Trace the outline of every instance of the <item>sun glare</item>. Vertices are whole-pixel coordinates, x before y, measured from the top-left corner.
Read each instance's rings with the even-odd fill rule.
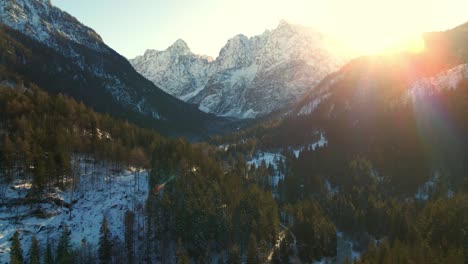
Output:
[[[335,19],[327,25],[329,31],[342,38],[344,42],[350,45],[352,49],[358,53],[367,55],[379,53],[384,53],[407,52],[418,53],[423,51],[425,47],[422,34],[428,30],[426,25],[433,11],[437,7],[428,2],[421,0],[409,1],[403,0],[385,1],[363,0],[355,0],[357,1],[336,2],[332,8]],[[420,13],[427,14],[419,19],[415,19],[415,15]]]
[[[343,40],[350,45],[356,52],[367,55],[379,53],[391,53],[404,52],[419,53],[424,51],[425,43],[420,33],[406,32],[397,28],[391,29],[382,27],[380,30],[367,30],[364,28],[360,29],[354,37],[347,37]]]
[[[425,44],[424,39],[420,36],[416,36],[418,37],[414,37],[402,40],[395,45],[394,45],[382,50],[383,53],[390,53],[403,52],[418,53],[423,52],[425,48]]]

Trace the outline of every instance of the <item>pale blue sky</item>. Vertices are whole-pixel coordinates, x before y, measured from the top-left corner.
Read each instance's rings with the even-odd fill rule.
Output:
[[[250,36],[261,34],[265,29],[274,29],[282,18],[286,19],[290,22],[314,27],[324,32],[341,38],[352,45],[360,47],[364,50],[378,49],[398,40],[427,31],[447,29],[467,21],[468,2],[464,0],[397,0],[389,1],[367,0],[195,0],[52,0],[52,3],[73,15],[86,25],[96,30],[107,44],[126,57],[131,58],[141,54],[148,48],[161,50],[166,48],[179,38],[184,39],[195,53],[217,56],[221,47],[233,36],[240,33]]]

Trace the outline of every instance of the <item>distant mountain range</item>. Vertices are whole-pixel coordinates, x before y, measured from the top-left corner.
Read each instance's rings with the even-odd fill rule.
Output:
[[[193,137],[204,136],[213,132],[213,128],[224,121],[214,116],[206,114],[166,93],[137,73],[126,59],[106,45],[95,31],[83,25],[74,17],[54,6],[47,0],[0,0],[0,64],[3,68],[0,83],[14,85],[16,80],[8,80],[8,76],[17,75],[19,79],[36,84],[50,92],[70,95],[99,111],[135,122],[142,126],[156,128],[166,134]]]
[[[250,38],[243,35],[237,35],[228,41],[215,60],[208,56],[194,54],[184,41],[180,39],[164,51],[148,50],[142,55],[130,60],[136,70],[166,92],[175,96],[189,103],[197,105],[200,110],[222,116],[241,118],[254,118],[288,106],[316,85],[327,75],[342,66],[352,55],[345,47],[331,38],[313,29],[289,23],[283,20],[276,29],[264,33]]]

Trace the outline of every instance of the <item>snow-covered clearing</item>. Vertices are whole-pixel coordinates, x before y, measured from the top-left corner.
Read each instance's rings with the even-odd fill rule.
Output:
[[[262,162],[265,161],[266,166],[272,165],[274,169],[275,173],[273,176],[270,176],[270,182],[272,186],[277,186],[280,180],[284,180],[284,174],[280,173],[278,169],[278,162],[283,161],[286,159],[283,155],[276,153],[262,152],[258,152],[250,161],[246,162],[250,165],[254,164],[257,168],[261,166]]]
[[[247,163],[250,165],[254,164],[258,169],[264,160],[267,167],[272,164],[275,172],[274,176],[270,176],[270,181],[272,186],[277,186],[280,180],[284,180],[285,175],[281,173],[278,169],[278,162],[282,161],[284,162],[287,158],[281,154],[277,153],[258,151]],[[305,149],[309,149],[314,150],[318,147],[324,147],[328,142],[322,132],[319,140],[306,146],[298,147],[300,148],[293,149],[294,157],[298,158],[301,151]],[[331,193],[338,191],[330,186],[326,186]],[[221,145],[220,148],[225,148],[226,150],[226,145]]]
[[[135,228],[142,229],[143,219],[138,218],[143,215],[144,204],[148,194],[147,171],[142,171],[131,168],[121,170],[105,164],[95,164],[93,160],[82,160],[80,162],[79,179],[76,184],[76,188],[73,194],[69,190],[51,189],[41,200],[31,203],[24,202],[31,186],[30,181],[16,181],[9,185],[1,188],[7,188],[0,205],[0,263],[9,263],[10,239],[17,229],[20,234],[20,239],[24,255],[28,256],[32,235],[36,236],[43,251],[47,240],[51,241],[54,247],[65,225],[70,229],[71,246],[75,248],[84,243],[91,245],[97,245],[99,238],[99,231],[103,217],[106,216],[112,236],[122,241],[124,237],[124,215],[127,210],[135,212]],[[68,208],[71,203],[71,216]]]
[[[433,176],[420,186],[419,186],[418,190],[414,196],[415,199],[418,200],[422,201],[426,201],[436,192],[438,187],[441,183],[442,180],[439,171],[436,171],[433,175]],[[447,193],[447,197],[450,198],[454,195],[454,191],[450,188],[448,188]]]
[[[320,135],[320,139],[317,141],[308,145],[308,146],[298,148],[293,150],[293,152],[296,158],[298,158],[301,151],[308,148],[314,150],[317,148],[315,147],[321,147],[325,146],[328,142],[322,132]]]
[[[329,194],[334,195],[338,193],[339,191],[339,190],[338,186],[333,187],[330,182],[326,177],[323,177],[324,184]]]
[[[359,259],[361,254],[360,252],[354,250],[354,241],[350,239],[346,238],[346,237],[343,232],[337,232],[337,256],[335,262],[335,263],[339,264],[344,263],[346,259],[347,259],[352,262],[353,261]]]

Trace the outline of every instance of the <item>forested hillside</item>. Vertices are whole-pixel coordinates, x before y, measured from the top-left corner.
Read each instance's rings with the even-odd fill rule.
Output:
[[[118,171],[132,166],[151,170],[148,182],[141,183],[151,189],[146,198],[146,210],[140,212],[139,218],[144,219],[143,228],[124,234],[108,235],[111,242],[87,240],[99,248],[99,253],[82,246],[71,245],[65,227],[74,223],[75,214],[86,213],[74,210],[74,216],[62,223],[60,229],[64,234],[60,241],[38,241],[36,246],[29,244],[32,234],[17,230],[25,248],[37,248],[41,259],[48,257],[59,263],[90,263],[101,257],[104,263],[114,262],[119,263],[117,252],[125,252],[130,262],[148,261],[171,262],[176,258],[191,258],[203,263],[215,256],[219,258],[239,258],[246,253],[249,245],[255,242],[255,258],[263,257],[275,243],[280,228],[278,208],[269,190],[258,186],[255,181],[246,176],[246,164],[230,159],[223,159],[218,149],[205,144],[192,145],[182,140],[167,139],[151,130],[139,128],[132,124],[99,114],[70,98],[62,95],[50,96],[37,87],[0,88],[0,112],[2,116],[0,154],[1,159],[2,210],[9,216],[16,204],[29,205],[25,215],[16,222],[18,226],[37,217],[37,212],[42,212],[45,219],[54,216],[43,213],[50,203],[56,203],[59,208],[71,210],[73,203],[85,198],[79,197],[69,203],[61,198],[47,198],[58,189],[69,190],[81,189],[83,184],[90,181],[84,162],[95,162],[93,167],[105,166]],[[11,251],[11,261],[21,259],[34,253],[20,250],[14,236]],[[98,172],[91,177],[98,177],[97,182],[107,182],[105,186],[112,186],[111,181],[119,181],[119,177],[103,172],[100,177]],[[130,237],[136,251],[123,251],[116,246],[131,242],[119,241],[117,237]],[[9,197],[8,186],[14,189],[30,186],[17,197]],[[162,191],[155,191],[156,186],[172,176],[176,177]],[[57,253],[49,253],[49,247],[57,247]],[[107,236],[106,231],[101,229],[101,235]],[[107,191],[111,192],[112,187],[107,187]]]
[[[40,191],[49,183],[62,184],[66,182],[71,170],[70,163],[73,155],[92,155],[100,159],[121,164],[126,164],[148,168],[152,150],[163,140],[160,135],[151,130],[140,128],[127,122],[118,121],[108,116],[99,114],[70,98],[61,95],[51,96],[37,88],[8,88],[2,87],[0,91],[0,110],[2,121],[0,125],[0,132],[2,141],[0,146],[2,173],[6,180],[10,181],[18,176],[31,176],[34,188]]]
[[[7,86],[19,84],[28,86],[30,82],[35,84],[52,95],[64,94],[84,103],[98,112],[108,114],[121,119],[130,120],[141,127],[156,129],[161,133],[167,136],[182,136],[192,139],[201,139],[212,133],[222,131],[221,127],[225,124],[226,120],[205,114],[162,91],[136,72],[126,59],[107,47],[105,52],[97,52],[85,46],[71,43],[59,38],[60,44],[74,52],[72,58],[66,56],[50,47],[33,39],[28,36],[5,25],[0,22],[0,83]]]

